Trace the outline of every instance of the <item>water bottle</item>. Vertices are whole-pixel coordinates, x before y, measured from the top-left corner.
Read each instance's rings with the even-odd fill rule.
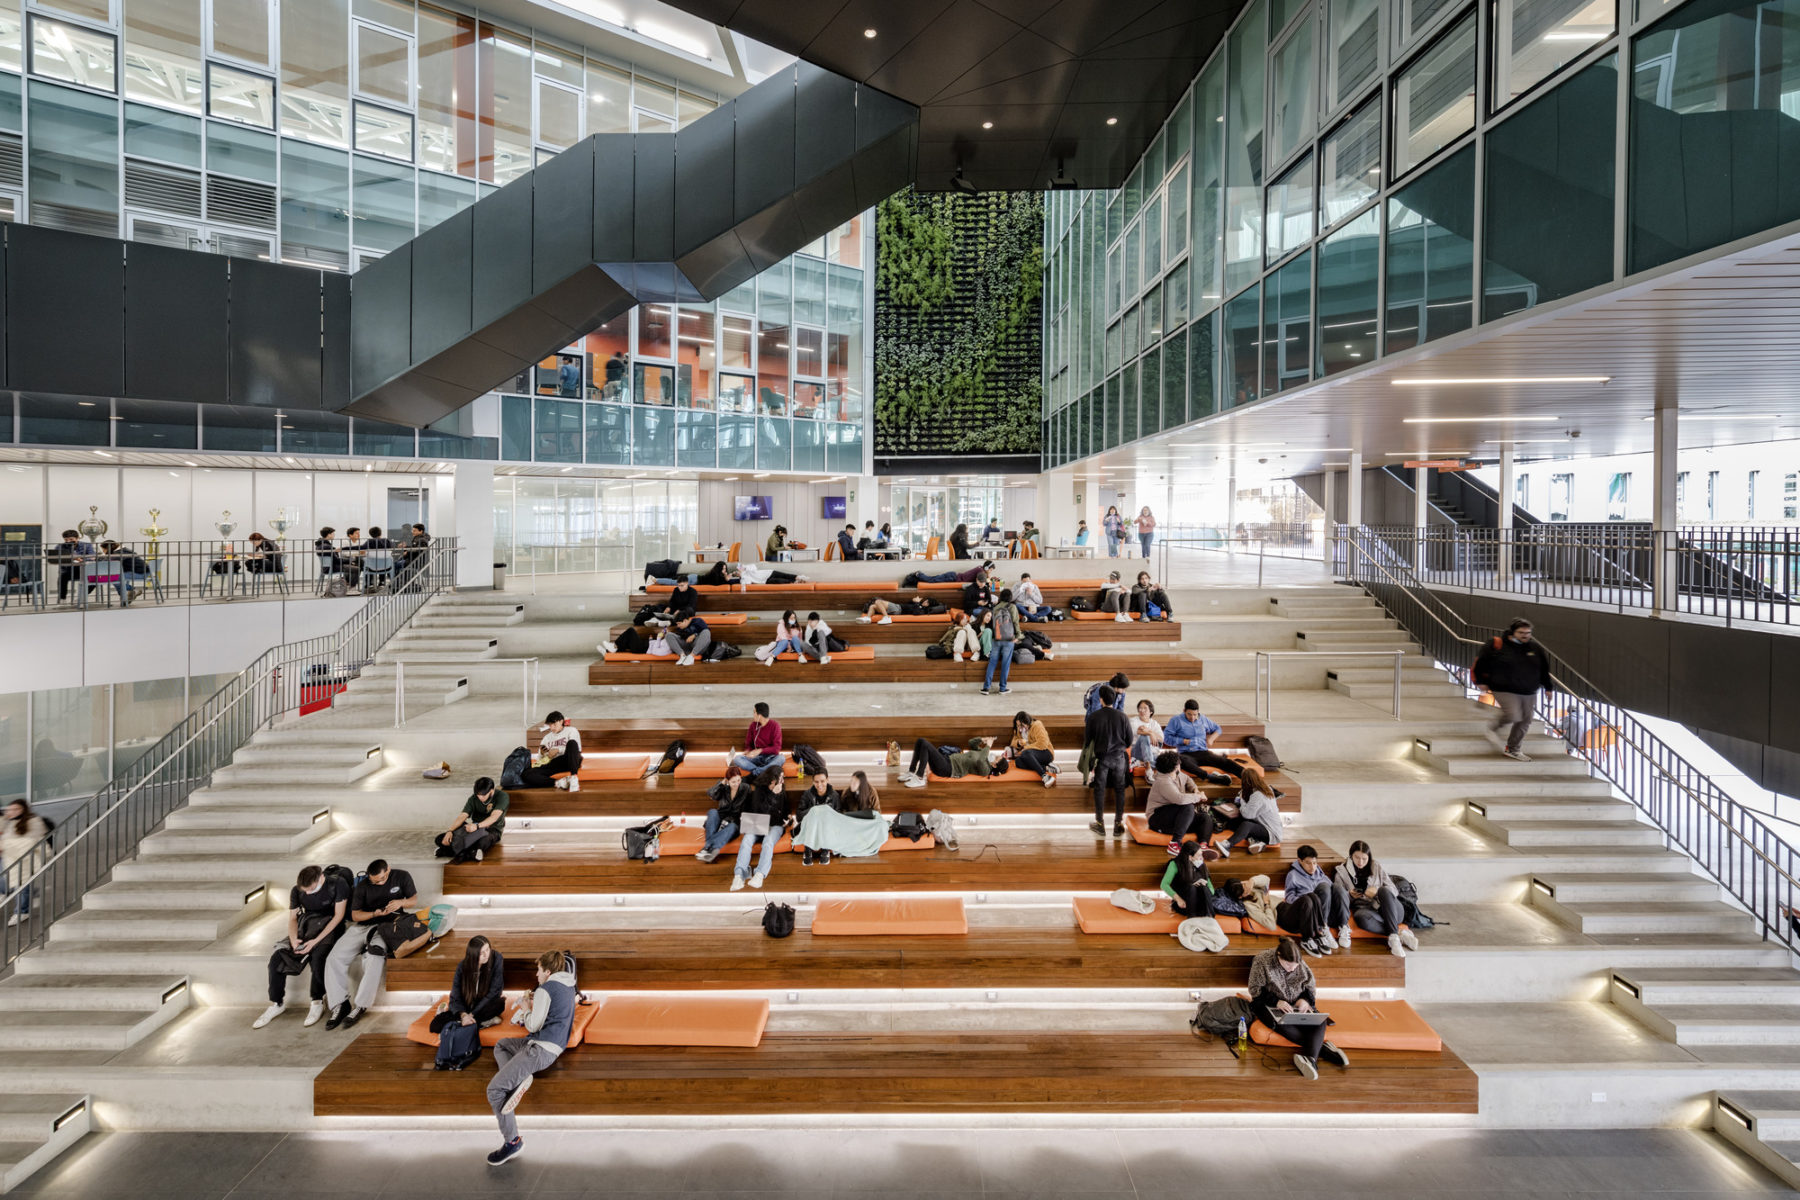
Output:
[[[1247,1024],[1245,1018],[1239,1017],[1236,1040],[1236,1052],[1240,1059],[1246,1055],[1248,1050]]]

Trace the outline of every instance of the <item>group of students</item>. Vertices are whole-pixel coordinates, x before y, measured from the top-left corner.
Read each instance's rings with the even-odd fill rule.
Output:
[[[1102,526],[1107,540],[1110,557],[1118,557],[1121,544],[1131,531],[1135,531],[1139,541],[1142,557],[1147,559],[1150,555],[1156,527],[1156,520],[1149,506],[1143,506],[1135,519],[1124,518],[1116,505],[1110,505],[1102,519]]]
[[[47,557],[58,564],[58,603],[66,603],[76,580],[85,574],[87,595],[91,595],[98,586],[110,585],[115,589],[122,606],[128,606],[137,596],[139,590],[149,579],[152,569],[144,559],[130,548],[112,540],[101,541],[98,546],[86,541],[77,530],[62,530],[60,542],[52,547]]]
[[[1113,613],[1115,621],[1124,622],[1132,621],[1134,613],[1139,619],[1154,621],[1169,621],[1173,619],[1173,608],[1166,590],[1154,580],[1149,571],[1141,569],[1130,589],[1125,586],[1118,571],[1113,571],[1102,585],[1097,601],[1097,611]]]
[[[386,579],[413,562],[432,544],[424,524],[414,523],[403,533],[404,541],[399,543],[385,535],[381,526],[371,526],[365,539],[361,527],[349,527],[341,541],[337,539],[335,526],[322,526],[312,546],[323,576],[337,575],[343,578],[347,587],[353,591],[362,585],[365,570],[370,577],[371,583]]]
[[[971,544],[969,528],[966,523],[956,525],[949,538],[950,555],[953,560],[965,560],[971,558],[971,545],[999,545],[1005,541],[1003,532],[997,519],[990,518],[975,542]],[[1012,551],[1015,556],[1034,557],[1041,553],[1043,548],[1042,532],[1032,519],[1023,519]],[[1033,551],[1025,550],[1027,544],[1033,547]]]

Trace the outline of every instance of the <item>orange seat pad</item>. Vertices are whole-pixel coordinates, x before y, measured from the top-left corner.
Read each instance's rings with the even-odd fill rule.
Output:
[[[1112,905],[1107,897],[1078,896],[1072,900],[1077,921],[1082,932],[1090,934],[1175,934],[1183,918],[1173,912],[1169,898],[1162,895],[1155,896],[1157,910],[1150,914],[1138,914]],[[1225,934],[1236,934],[1242,932],[1238,917],[1220,914],[1216,918]]]
[[[675,768],[673,776],[679,779],[711,778],[716,779],[722,778],[728,763],[726,754],[722,752],[688,753],[682,763]],[[791,758],[783,756],[783,774],[788,778],[795,778],[799,771]]]
[[[755,1047],[759,1044],[767,1022],[770,1004],[766,998],[719,996],[700,994],[664,995],[616,994],[606,997],[586,1031],[583,1041],[592,1045],[701,1046]]]
[[[811,929],[814,935],[964,935],[968,928],[962,897],[948,897],[908,897],[843,899],[819,902]]]
[[[512,1024],[512,1018],[524,1001],[522,997],[508,1002],[500,1023],[481,1029],[479,1034],[480,1044],[485,1047],[492,1047],[505,1038],[528,1036],[522,1026]],[[433,1018],[447,1007],[447,996],[442,996],[408,1026],[405,1036],[410,1040],[436,1048],[439,1043],[438,1035],[431,1032],[429,1027]],[[581,1044],[585,1032],[600,1006],[589,1003],[577,1004],[566,1047],[572,1048]]]
[[[665,655],[653,655],[642,653],[620,652],[603,653],[603,661],[610,663],[632,662],[655,663],[675,663],[679,656],[673,653]]]
[[[948,624],[950,617],[950,612],[939,614],[921,614],[913,615],[897,613],[889,613],[889,620],[893,623],[929,623]]]
[[[710,626],[734,626],[746,624],[748,618],[748,613],[742,612],[723,612],[719,613],[707,612],[702,615],[702,619]]]
[[[577,777],[584,781],[599,781],[640,779],[651,760],[649,755],[599,756],[585,757]]]
[[[687,825],[678,825],[664,833],[659,840],[659,851],[664,854],[697,854],[704,844],[704,827],[700,822]],[[882,851],[923,850],[935,848],[937,843],[932,835],[926,834],[916,842],[903,838],[889,837],[882,847]],[[789,833],[784,833],[777,844],[776,853],[784,853],[796,850]],[[741,838],[734,838],[721,849],[720,859],[736,853],[740,846]]]
[[[1125,826],[1128,836],[1136,843],[1150,846],[1167,847],[1168,837],[1149,828],[1145,814],[1128,814],[1125,818]],[[1229,831],[1218,831],[1214,836],[1215,844],[1229,839],[1230,835]],[[1197,840],[1197,836],[1191,832],[1183,836],[1184,841]]]
[[[1329,1014],[1333,1022],[1328,1028],[1327,1039],[1342,1049],[1393,1050],[1442,1052],[1441,1038],[1405,1000],[1368,1001],[1329,999],[1319,1001],[1318,1007]],[[1295,1044],[1259,1021],[1253,1021],[1249,1031],[1251,1040],[1261,1045],[1292,1048]]]
[[[1099,620],[1114,621],[1118,614],[1104,611],[1084,611],[1070,609],[1068,615],[1077,620]],[[1139,614],[1133,613],[1126,614],[1133,622],[1140,619]]]
[[[701,594],[721,594],[739,590],[735,585],[693,585],[695,591]],[[674,585],[650,584],[643,589],[647,593],[669,593],[675,590]]]
[[[843,651],[833,652],[830,656],[834,661],[873,661],[876,656],[872,645],[847,645]],[[790,662],[797,661],[797,656],[792,652],[784,652],[777,657],[779,661]],[[815,662],[816,658],[809,656],[809,662]]]

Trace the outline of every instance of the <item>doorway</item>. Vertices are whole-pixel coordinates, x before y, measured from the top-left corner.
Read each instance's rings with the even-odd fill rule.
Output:
[[[410,526],[415,523],[424,524],[430,530],[428,517],[429,505],[429,488],[388,487],[387,492],[387,534],[394,542],[401,542],[410,536]]]

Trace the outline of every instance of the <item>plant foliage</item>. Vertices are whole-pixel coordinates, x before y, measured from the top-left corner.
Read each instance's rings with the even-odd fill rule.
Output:
[[[875,320],[875,455],[1038,453],[1040,446],[1043,203],[1039,193],[922,194],[908,190],[884,200],[878,209]]]

